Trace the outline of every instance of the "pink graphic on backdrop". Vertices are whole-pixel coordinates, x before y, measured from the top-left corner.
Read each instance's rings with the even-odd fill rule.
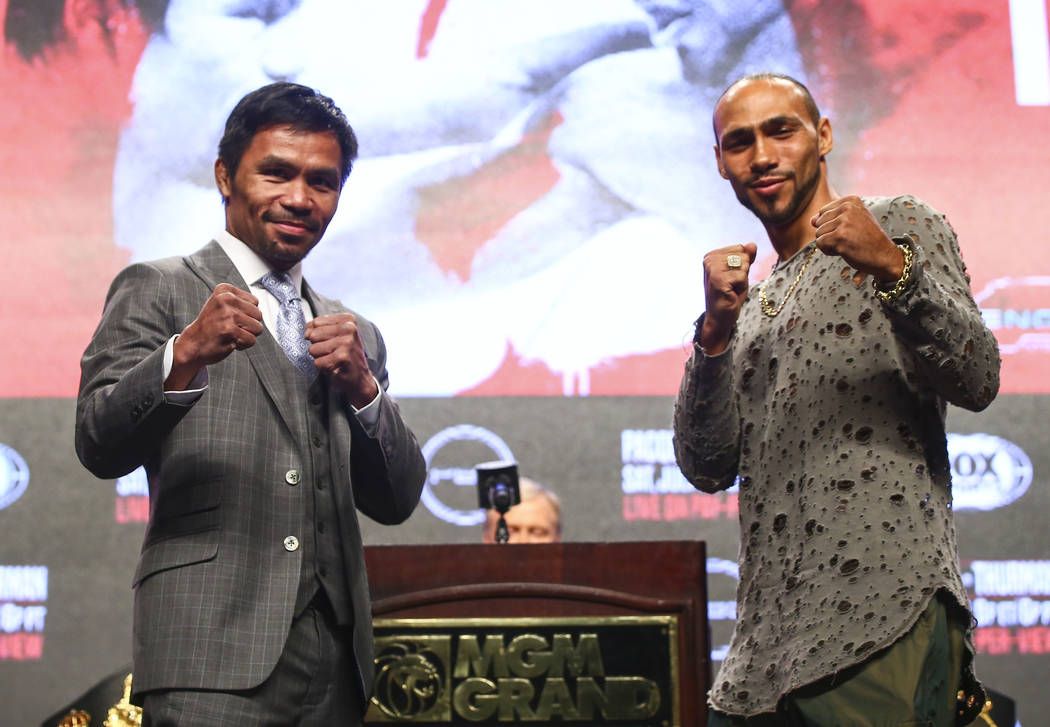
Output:
[[[877,78],[884,103],[839,153],[836,170],[839,190],[867,194],[915,193],[946,213],[957,230],[976,292],[1016,273],[1017,256],[1002,255],[1004,243],[1035,251],[1050,227],[1050,208],[1040,199],[1048,152],[1037,146],[1012,147],[993,140],[1042,138],[1050,124],[1050,106],[1017,106],[1007,4],[957,3],[856,2],[836,15],[823,0],[789,0],[789,7],[806,66],[828,96],[821,99],[833,120],[864,102],[862,83]],[[8,229],[4,244],[9,269],[19,271],[5,283],[4,305],[0,307],[0,397],[74,396],[79,376],[79,357],[99,318],[107,284],[129,257],[113,244],[112,179],[117,136],[130,115],[130,82],[149,34],[135,14],[114,4],[110,40],[89,23],[33,61],[25,61],[9,42],[3,49],[0,82],[6,112],[0,117],[4,170],[0,190],[17,225]],[[417,234],[443,270],[465,281],[479,249],[507,222],[535,203],[560,176],[547,147],[551,130],[563,121],[556,106],[550,124],[473,174],[433,188],[414,220]],[[651,353],[612,356],[588,369],[587,378],[573,383],[547,364],[521,355],[509,341],[503,362],[489,378],[459,393],[471,395],[672,394],[687,352],[685,345]],[[1050,383],[1041,375],[1050,347],[1041,321],[1047,307],[1030,281],[1014,288],[1002,287],[989,297],[987,307],[1004,352],[1003,393],[1050,393]],[[430,0],[420,17],[416,55],[424,59],[439,32],[448,0]],[[872,58],[863,79],[855,58],[845,57],[835,39],[843,33],[863,40],[862,50]],[[1032,279],[1050,273],[1037,267],[1046,256],[1028,254],[1026,271]],[[456,191],[482,192],[483,203],[466,204]],[[448,219],[475,220],[463,229],[448,229]],[[685,329],[696,311],[679,311]],[[982,58],[979,70],[967,60]],[[964,108],[964,123],[954,115]]]

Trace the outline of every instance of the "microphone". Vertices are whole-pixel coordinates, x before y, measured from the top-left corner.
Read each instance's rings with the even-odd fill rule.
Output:
[[[520,502],[520,493],[517,463],[509,461],[494,461],[478,464],[476,468],[479,508],[494,509],[500,514],[496,532],[497,543],[506,544],[509,538],[509,533],[504,515],[509,509]]]

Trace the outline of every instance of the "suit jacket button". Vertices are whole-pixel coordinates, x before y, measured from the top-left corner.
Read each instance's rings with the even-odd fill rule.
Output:
[[[154,394],[148,394],[144,400],[143,403],[146,408],[151,407],[154,402]]]
[[[287,536],[283,542],[284,548],[289,552],[293,552],[298,550],[300,544],[298,538],[294,536]]]
[[[138,421],[143,413],[141,408],[136,404],[131,410],[130,414],[132,421]]]
[[[286,472],[285,479],[288,484],[294,486],[299,484],[301,480],[301,476],[298,470],[294,469],[291,469]]]

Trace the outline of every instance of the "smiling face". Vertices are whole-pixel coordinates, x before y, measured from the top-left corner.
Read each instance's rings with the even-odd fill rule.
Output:
[[[290,126],[275,126],[262,129],[253,137],[232,177],[221,159],[215,162],[216,183],[226,203],[226,230],[246,244],[276,270],[287,270],[305,257],[321,238],[336,211],[340,194],[342,153],[335,133],[300,131]]]
[[[750,210],[769,228],[788,227],[808,212],[814,212],[827,201],[828,195],[823,158],[832,148],[831,129],[827,119],[813,120],[802,91],[790,81],[764,78],[740,83],[725,94],[715,109],[714,122],[717,143],[715,150],[719,171],[730,182],[739,201]]]

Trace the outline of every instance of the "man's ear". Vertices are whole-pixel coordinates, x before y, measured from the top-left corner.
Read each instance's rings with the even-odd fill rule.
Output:
[[[714,144],[713,149],[715,154],[717,165],[718,170],[720,174],[724,179],[728,179],[728,177],[723,164],[718,144]]]
[[[818,143],[818,152],[821,157],[825,156],[833,149],[833,136],[830,121],[825,117],[820,120],[817,127]]]
[[[224,162],[220,158],[215,160],[214,171],[216,184],[224,200],[228,200],[232,192],[232,181],[228,171]]]

